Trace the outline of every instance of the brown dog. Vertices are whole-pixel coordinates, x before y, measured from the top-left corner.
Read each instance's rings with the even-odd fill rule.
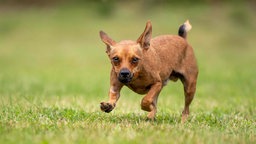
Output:
[[[159,93],[169,80],[177,81],[179,79],[181,80],[184,86],[185,100],[185,105],[182,114],[182,123],[186,120],[189,114],[189,106],[195,95],[198,70],[193,50],[186,40],[187,33],[192,27],[187,20],[179,29],[179,36],[173,35],[162,35],[151,39],[152,31],[152,26],[150,21],[148,21],[145,30],[137,40],[138,41],[124,40],[118,43],[111,39],[107,34],[100,30],[100,36],[102,40],[107,46],[106,51],[111,61],[112,65],[109,95],[109,102],[102,102],[100,107],[102,111],[109,113],[114,109],[119,98],[121,88],[125,85],[138,94],[146,94],[146,96],[142,99],[141,104],[142,109],[149,112],[147,116],[148,119],[154,119],[157,111],[157,101]]]

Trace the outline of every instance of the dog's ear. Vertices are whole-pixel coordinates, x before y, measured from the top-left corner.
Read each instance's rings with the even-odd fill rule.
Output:
[[[150,42],[152,34],[152,26],[150,21],[147,21],[146,26],[144,31],[141,35],[137,40],[137,44],[138,42],[142,48],[147,49],[150,47]]]
[[[105,32],[101,31],[99,33],[102,41],[107,45],[107,50],[106,51],[107,53],[110,52],[112,46],[113,46],[117,43],[109,37]]]

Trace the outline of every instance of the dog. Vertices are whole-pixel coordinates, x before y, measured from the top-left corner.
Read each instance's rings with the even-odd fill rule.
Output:
[[[119,42],[116,42],[108,36],[105,32],[101,31],[99,32],[101,40],[106,44],[106,52],[111,62],[112,66],[110,79],[109,100],[108,102],[101,102],[100,105],[101,110],[107,113],[111,112],[116,106],[117,101],[120,97],[120,91],[124,85],[126,86],[136,93],[141,94],[146,94],[141,101],[141,109],[148,112],[147,119],[150,120],[154,120],[157,112],[157,103],[158,97],[162,89],[167,83],[170,80],[174,81],[181,80],[184,88],[185,102],[183,111],[181,121],[185,122],[189,114],[189,107],[194,97],[196,87],[198,72],[198,68],[195,56],[192,48],[187,41],[187,33],[192,27],[188,20],[178,28],[178,35],[162,35],[152,38],[152,25],[150,21],[147,21],[144,31],[136,41],[128,40],[123,40]]]

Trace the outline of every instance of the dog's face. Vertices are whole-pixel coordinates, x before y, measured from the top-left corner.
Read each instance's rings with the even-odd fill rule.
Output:
[[[144,31],[141,35],[135,43],[135,41],[125,40],[118,43],[111,39],[107,34],[102,31],[100,31],[100,36],[102,40],[106,45],[107,47],[106,52],[108,55],[110,59],[114,69],[119,81],[125,84],[126,84],[130,82],[138,76],[138,72],[140,71],[141,66],[143,63],[143,51],[148,49],[150,46],[150,42],[152,30],[151,22],[147,22],[147,23],[146,27]]]
[[[117,44],[117,45],[112,47],[112,49],[109,54],[109,57],[120,82],[124,83],[128,83],[134,78],[132,77],[136,77],[140,67],[142,58],[142,52],[138,44],[127,42],[131,44],[129,44],[123,43],[125,44]]]

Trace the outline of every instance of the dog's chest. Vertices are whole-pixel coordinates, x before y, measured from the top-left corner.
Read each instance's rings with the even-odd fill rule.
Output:
[[[149,90],[151,86],[152,85],[145,86],[141,86],[140,84],[140,86],[133,84],[127,84],[126,86],[135,92],[139,94],[146,94]]]
[[[152,85],[150,81],[140,80],[142,79],[139,79],[135,80],[128,84],[126,84],[126,86],[135,92],[139,94],[145,94],[150,90],[151,86]]]

